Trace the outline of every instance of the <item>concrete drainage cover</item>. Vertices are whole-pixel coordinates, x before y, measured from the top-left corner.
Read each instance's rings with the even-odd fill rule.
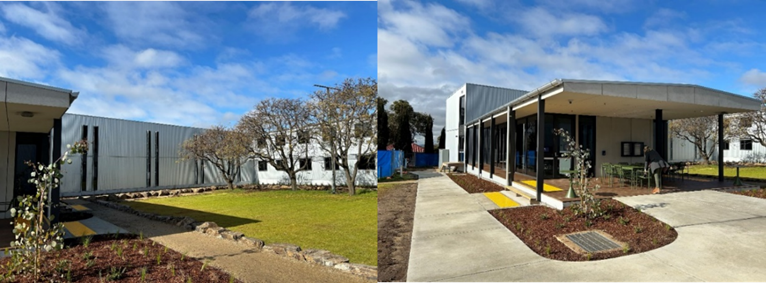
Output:
[[[605,232],[598,230],[592,230],[590,231],[573,233],[571,234],[560,235],[556,237],[561,242],[574,251],[581,254],[592,253],[609,252],[622,249],[624,243],[617,241]]]

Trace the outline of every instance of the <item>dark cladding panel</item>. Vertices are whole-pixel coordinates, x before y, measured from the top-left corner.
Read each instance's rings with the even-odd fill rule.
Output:
[[[527,93],[527,91],[503,88],[480,85],[472,84],[466,84],[466,111],[465,115],[466,123],[471,123],[482,116],[489,113],[518,98]]]

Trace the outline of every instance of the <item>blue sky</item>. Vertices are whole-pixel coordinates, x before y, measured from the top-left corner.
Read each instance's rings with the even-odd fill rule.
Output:
[[[1,2],[0,7],[0,76],[79,91],[80,95],[68,112],[81,114],[202,127],[219,124],[232,124],[260,100],[272,97],[304,98],[317,89],[314,84],[333,85],[348,77],[377,77],[376,14],[378,5],[373,2],[57,2]]]
[[[557,78],[680,83],[696,84],[747,96],[766,86],[766,23],[761,12],[766,11],[766,1],[633,1],[629,0],[509,1],[475,0],[433,1],[381,0],[378,4],[379,95],[389,100],[407,99],[416,111],[430,113],[435,118],[434,131],[435,140],[444,124],[445,101],[458,87],[467,82],[530,90]]]

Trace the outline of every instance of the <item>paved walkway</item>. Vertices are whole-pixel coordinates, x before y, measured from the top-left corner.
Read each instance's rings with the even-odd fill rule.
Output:
[[[248,247],[195,232],[187,231],[183,228],[156,221],[154,221],[91,203],[74,201],[74,203],[85,205],[98,217],[136,234],[141,232],[150,239],[191,257],[210,260],[210,265],[220,268],[245,282],[368,282],[372,282],[328,267],[318,266],[292,260],[276,255],[258,252]]]
[[[536,254],[491,216],[480,201],[460,188],[447,177],[437,173],[418,172],[421,176],[416,203],[412,241],[407,278],[411,281],[763,281],[766,277],[766,214],[766,200],[720,192],[704,191],[625,197],[617,199],[675,227],[679,235],[676,241],[664,247],[644,253],[591,262],[566,262],[547,259]]]

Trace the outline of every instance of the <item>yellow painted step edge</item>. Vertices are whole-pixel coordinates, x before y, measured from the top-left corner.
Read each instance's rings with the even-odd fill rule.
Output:
[[[64,222],[63,224],[64,226],[73,236],[78,237],[86,236],[91,235],[95,235],[96,233],[92,230],[80,222],[78,221],[73,221],[71,222]]]
[[[506,196],[499,192],[491,192],[489,193],[484,193],[485,197],[486,197],[501,208],[514,207],[518,206],[520,205]]]

